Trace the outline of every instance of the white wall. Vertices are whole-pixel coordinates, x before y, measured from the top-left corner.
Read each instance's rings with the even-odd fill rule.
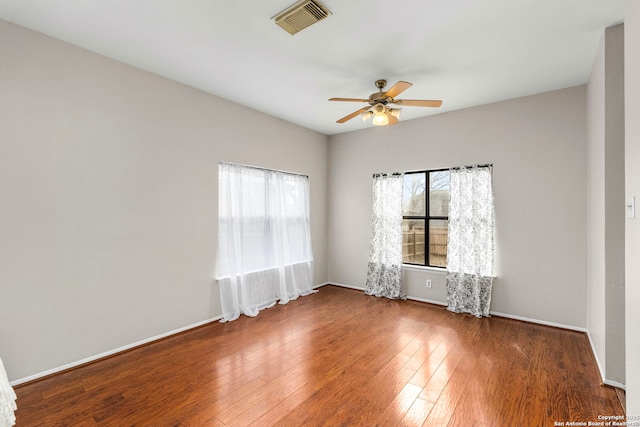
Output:
[[[53,39],[0,20],[0,352],[11,381],[17,380],[220,315],[219,291],[213,280],[217,237],[217,169],[219,161],[236,162],[309,174],[311,186],[312,228],[316,284],[327,282],[326,194],[328,137]]]
[[[494,163],[494,186],[496,221],[496,279],[493,290],[492,310],[500,313],[580,328],[586,327],[586,122],[586,92],[585,85],[404,122],[387,128],[371,128],[330,137],[329,158],[329,281],[356,287],[365,287],[370,229],[372,173],[404,171],[488,163]],[[445,303],[444,276],[438,273],[411,270],[405,273],[404,290],[409,296]],[[426,289],[424,283],[427,278],[433,279],[433,289]]]
[[[640,134],[640,76],[640,2],[636,0],[627,0],[625,14],[625,175],[625,189],[627,200],[633,195],[636,199],[636,203],[640,203]],[[640,412],[640,339],[640,265],[640,207],[637,207],[635,220],[627,218],[625,238],[626,274],[625,278],[626,292],[626,368],[627,414],[638,416]]]
[[[605,119],[604,115],[605,97],[605,51],[603,34],[594,62],[587,87],[587,168],[588,172],[587,179],[587,234],[587,261],[587,323],[589,334],[598,365],[603,376],[604,364],[606,360],[606,343],[605,276],[605,234],[604,230],[605,218],[605,170],[604,166],[605,150]]]
[[[614,385],[625,384],[624,335],[625,331],[624,312],[624,120],[624,29],[623,24],[605,29],[596,55],[587,87],[587,205],[588,238],[587,279],[587,325],[603,380]]]
[[[624,28],[622,24],[605,30],[606,54],[606,107],[605,111],[606,129],[606,150],[605,155],[606,181],[606,202],[605,206],[606,226],[605,248],[606,252],[606,336],[607,358],[605,367],[606,379],[619,384],[625,384],[625,305],[624,268],[625,264],[624,243],[625,224],[624,191],[625,176],[624,171],[624,141],[625,137],[624,120]]]

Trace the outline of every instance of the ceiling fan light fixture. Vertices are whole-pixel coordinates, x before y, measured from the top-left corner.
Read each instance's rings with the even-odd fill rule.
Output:
[[[388,125],[389,121],[389,120],[388,116],[384,113],[380,114],[374,114],[373,121],[372,120],[373,125],[379,126],[383,126]]]
[[[378,103],[373,106],[373,119],[372,124],[378,126],[384,126],[389,123],[389,119],[386,113],[388,108],[382,103]]]
[[[386,112],[386,108],[384,104],[380,103],[376,103],[373,107],[373,113],[377,115],[382,114],[383,114]]]
[[[369,110],[370,111],[364,111],[361,115],[363,122],[365,122],[374,114],[373,112]]]
[[[390,108],[389,111],[390,114],[394,117],[399,119],[402,109],[400,108]]]

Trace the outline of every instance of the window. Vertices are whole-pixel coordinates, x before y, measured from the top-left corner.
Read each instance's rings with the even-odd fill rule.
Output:
[[[403,263],[407,264],[445,268],[447,264],[448,220],[449,188],[450,179],[449,169],[405,173],[404,177],[402,203],[403,215]]]
[[[308,177],[294,174],[240,165],[221,163],[219,177],[220,181],[219,196],[219,238],[224,249],[232,245],[236,251],[225,250],[219,252],[219,277],[227,277],[234,263],[241,264],[244,272],[255,272],[277,268],[281,263],[288,265],[311,261],[313,258],[310,245]]]

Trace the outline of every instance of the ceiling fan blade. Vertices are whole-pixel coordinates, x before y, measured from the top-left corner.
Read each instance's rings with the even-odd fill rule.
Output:
[[[394,104],[405,106],[409,106],[430,107],[439,107],[443,104],[441,100],[395,100]]]
[[[387,91],[385,92],[385,96],[389,97],[394,98],[401,93],[412,86],[412,83],[407,82],[403,81],[399,81]]]
[[[372,108],[371,106],[367,106],[352,113],[336,121],[336,123],[343,123],[351,119],[368,110]]]
[[[398,123],[399,123],[399,119],[394,116],[390,114],[387,114],[388,120],[388,125],[394,125]]]
[[[369,102],[369,99],[351,98],[330,98],[329,101],[337,101],[356,102]]]

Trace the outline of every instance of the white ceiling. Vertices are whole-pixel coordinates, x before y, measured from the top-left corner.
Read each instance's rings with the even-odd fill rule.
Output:
[[[366,98],[375,91],[374,81],[383,77],[389,81],[387,89],[399,79],[415,84],[398,98],[410,99],[442,99],[445,103],[438,109],[404,106],[401,121],[428,115],[581,84],[587,81],[603,28],[623,22],[624,0],[320,0],[333,12],[330,17],[292,36],[276,25],[270,18],[296,1],[287,0],[0,0],[0,18],[26,27],[328,135],[370,127],[358,117],[344,124],[335,124],[336,120],[366,104],[327,102],[330,97]]]

